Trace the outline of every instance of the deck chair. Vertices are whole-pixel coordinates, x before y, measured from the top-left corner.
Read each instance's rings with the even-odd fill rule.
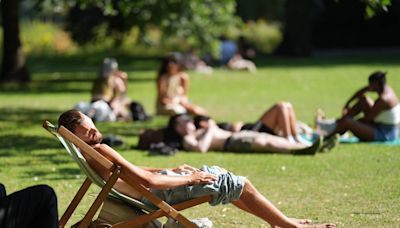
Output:
[[[78,228],[88,227],[97,211],[101,205],[108,196],[121,200],[134,207],[141,209],[147,213],[131,220],[125,221],[121,221],[111,226],[118,228],[136,227],[153,220],[165,216],[174,219],[185,227],[191,228],[198,227],[179,212],[179,211],[207,202],[211,201],[211,196],[205,196],[189,200],[172,206],[167,203],[156,196],[143,186],[133,181],[127,183],[134,188],[144,197],[158,207],[157,209],[151,208],[139,201],[126,196],[113,188],[116,181],[124,171],[121,167],[111,162],[63,126],[58,127],[45,120],[43,127],[58,138],[69,154],[76,162],[87,177],[73,199],[60,219],[59,226],[64,227],[82,199],[92,183],[98,185],[101,189],[95,200],[79,224]],[[111,174],[108,180],[103,180],[88,164],[82,154],[81,151],[109,170]]]

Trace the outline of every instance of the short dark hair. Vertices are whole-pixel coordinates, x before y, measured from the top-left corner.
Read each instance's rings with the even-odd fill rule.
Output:
[[[167,127],[165,128],[164,135],[164,141],[167,145],[175,148],[181,150],[179,149],[183,149],[183,147],[182,142],[183,138],[175,129],[178,122],[178,119],[191,119],[188,115],[184,114],[176,114],[178,115],[171,116],[168,123]]]
[[[384,86],[386,83],[386,72],[378,71],[377,71],[373,73],[369,76],[368,80],[370,84],[373,82],[377,82],[382,86]]]
[[[61,114],[58,120],[58,126],[63,126],[72,132],[74,132],[76,128],[82,121],[83,120],[81,112],[75,109],[71,109]]]

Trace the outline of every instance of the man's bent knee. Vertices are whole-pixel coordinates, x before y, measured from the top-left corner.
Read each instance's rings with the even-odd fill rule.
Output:
[[[247,179],[246,178],[243,190],[243,194],[244,192],[248,194],[253,194],[255,193],[255,189],[251,182]]]

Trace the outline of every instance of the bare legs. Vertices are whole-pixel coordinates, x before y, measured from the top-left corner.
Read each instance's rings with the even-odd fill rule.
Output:
[[[318,138],[314,143],[309,146],[302,143],[296,142],[290,142],[289,140],[282,137],[272,135],[264,133],[256,133],[252,136],[247,133],[247,137],[254,137],[251,143],[251,149],[256,152],[265,153],[284,153],[298,155],[314,155],[318,151],[320,147],[322,142],[322,138]]]
[[[259,121],[263,124],[267,126],[272,129],[275,134],[287,138],[290,142],[294,143],[295,141],[309,146],[312,144],[304,140],[298,135],[296,127],[297,127],[297,121],[295,113],[292,105],[288,102],[279,102],[265,112]]]
[[[349,130],[350,131],[357,137],[362,141],[373,141],[374,139],[374,129],[368,124],[358,120],[354,120],[353,118],[349,117],[344,117],[338,120],[337,119],[337,124],[336,128],[333,133],[332,133],[326,137],[328,138],[337,133],[342,134]]]
[[[256,216],[262,219],[267,222],[273,227],[278,226],[283,228],[286,227],[315,227],[315,225],[311,225],[303,224],[291,219],[286,216],[268,200],[260,193],[257,190],[247,179],[243,191],[238,201],[232,202],[232,203],[239,208]],[[335,225],[331,224],[325,224],[320,227],[335,227]]]
[[[366,96],[362,96],[351,108],[344,113],[342,117],[350,117],[352,118],[356,116],[361,113],[363,113],[365,114],[370,112],[374,104],[373,100]]]
[[[373,101],[369,98],[365,96],[363,96],[349,109],[344,113],[341,119],[337,120],[337,125],[334,131],[326,137],[330,137],[337,133],[342,134],[349,130],[362,141],[374,141],[374,130],[372,126],[367,123],[363,122],[360,120],[355,120],[354,117],[361,113],[365,114],[364,115],[370,111],[373,105]]]
[[[295,127],[296,123],[295,115],[291,104],[288,102],[279,102],[273,106],[268,110],[264,113],[260,120],[263,124],[267,126],[273,130],[275,134],[282,133],[283,138],[284,137],[296,135],[296,131]]]

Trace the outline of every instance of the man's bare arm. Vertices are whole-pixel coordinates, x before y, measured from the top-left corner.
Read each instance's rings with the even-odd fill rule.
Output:
[[[389,104],[382,99],[378,99],[374,104],[370,111],[371,112],[366,113],[364,119],[369,122],[374,120],[377,115],[381,112],[389,108],[390,108]]]
[[[163,170],[171,170],[178,173],[184,172],[189,173],[191,173],[195,171],[199,171],[200,170],[196,168],[186,164],[184,164],[177,167],[169,168],[164,168],[146,167],[139,167],[147,171],[155,173],[158,173]]]
[[[141,168],[132,164],[125,159],[117,152],[110,147],[104,144],[102,144],[94,149],[96,150],[108,159],[118,165],[122,167],[121,175],[121,179],[128,183],[134,181],[143,185],[146,187],[156,189],[164,189],[176,187],[184,185],[196,184],[203,183],[211,183],[217,179],[217,177],[213,175],[203,172],[194,172],[190,175],[186,176],[175,176],[159,175]]]
[[[206,129],[205,128],[203,133],[196,137],[195,135],[188,135],[184,137],[183,142],[183,146],[185,150],[192,151],[200,152],[204,153],[208,151],[210,147],[213,138],[214,130],[214,126],[211,126]]]
[[[345,107],[343,108],[347,108],[354,99],[359,98],[364,94],[369,91],[369,86],[365,86],[367,87],[364,87],[360,89],[345,103]]]

